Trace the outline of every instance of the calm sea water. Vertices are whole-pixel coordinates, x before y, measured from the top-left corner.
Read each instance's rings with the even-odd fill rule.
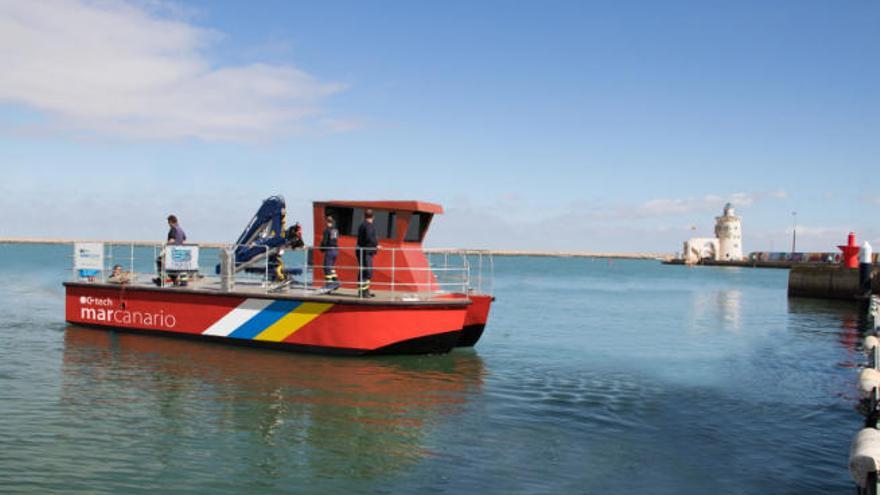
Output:
[[[63,323],[62,281],[67,274],[69,246],[0,246],[0,431],[0,492],[179,493],[627,493],[675,494],[848,493],[853,489],[846,470],[849,442],[860,426],[856,403],[859,309],[852,304],[786,299],[786,271],[661,266],[658,262],[523,258],[496,258],[496,304],[486,333],[476,349],[423,357],[329,358],[76,328]]]

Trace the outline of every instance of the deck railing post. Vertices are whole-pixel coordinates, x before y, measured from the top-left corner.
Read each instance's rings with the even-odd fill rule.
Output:
[[[880,370],[880,346],[875,346],[873,350],[872,357],[872,368]]]
[[[483,253],[479,251],[478,256],[478,268],[479,272],[478,277],[478,292],[483,293]]]
[[[101,270],[100,271],[101,283],[106,282],[106,277],[107,267],[113,267],[113,245],[109,243],[101,247],[104,255],[104,262]]]
[[[490,253],[488,254],[489,260],[489,294],[494,294],[494,256]]]
[[[395,255],[396,249],[392,249],[391,252],[391,297],[394,298],[395,288]]]
[[[309,268],[309,252],[310,248],[306,245],[303,250],[304,260],[303,267],[303,290],[307,289],[309,286],[308,280]]]
[[[448,272],[448,256],[449,252],[448,251],[444,251],[444,269],[443,267],[444,273]]]

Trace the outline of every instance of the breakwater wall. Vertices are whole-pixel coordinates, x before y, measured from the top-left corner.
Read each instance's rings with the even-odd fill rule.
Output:
[[[665,260],[670,259],[672,255],[668,253],[661,253],[639,252],[631,253],[609,252],[567,251],[513,250],[505,250],[482,249],[478,250],[472,250],[476,253],[490,254],[494,256],[533,257],[554,257],[577,258],[627,259]],[[425,248],[424,251],[428,253],[448,251],[450,249],[444,248]]]
[[[672,258],[672,253],[634,252],[630,253],[622,252],[557,251],[533,250],[508,250],[486,249],[472,249],[474,253],[490,254],[496,256],[545,257],[591,258],[614,259],[632,259],[663,260]],[[155,246],[161,244],[162,241],[121,240],[77,239],[47,238],[30,238],[0,237],[0,244],[72,244],[76,242],[102,242],[106,244],[111,244],[143,246]],[[199,246],[207,248],[217,248],[228,246],[230,243],[208,242],[198,242]],[[452,248],[423,248],[426,253],[441,253]],[[459,247],[455,251],[462,251]]]
[[[838,265],[836,266],[793,266],[789,272],[788,287],[788,295],[796,297],[808,297],[832,299],[851,300],[865,299],[873,293],[880,293],[880,269],[874,266],[871,267],[869,285],[865,285],[864,274],[860,274],[860,269],[852,269]]]
[[[72,244],[78,242],[100,242],[106,244],[144,246],[157,246],[162,244],[162,241],[130,240],[113,240],[91,239],[44,238],[8,237],[0,237],[0,244]],[[229,243],[209,242],[200,242],[196,243],[201,247],[210,248],[217,248],[230,245]]]
[[[761,268],[767,268],[788,269],[794,266],[830,266],[826,263],[819,264],[785,261],[766,261],[744,260],[733,261],[727,260],[701,260],[692,266],[709,266],[732,267]],[[676,258],[664,260],[663,263],[669,265],[688,265],[683,259]]]

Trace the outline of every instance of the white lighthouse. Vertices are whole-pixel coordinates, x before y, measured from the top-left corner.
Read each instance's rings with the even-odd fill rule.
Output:
[[[717,259],[725,261],[738,261],[743,259],[741,221],[740,217],[736,216],[732,205],[728,202],[724,208],[723,215],[716,218],[715,233],[719,243],[719,248],[717,254]]]

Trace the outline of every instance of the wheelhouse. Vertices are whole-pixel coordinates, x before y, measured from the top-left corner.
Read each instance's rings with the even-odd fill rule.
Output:
[[[443,214],[441,205],[417,201],[318,201],[313,204],[314,224],[314,246],[319,246],[326,226],[326,217],[332,217],[339,231],[339,255],[337,263],[337,272],[342,283],[354,283],[358,280],[357,232],[367,209],[372,209],[380,248],[375,258],[373,282],[374,287],[394,287],[398,290],[417,292],[434,291],[437,280],[424,253],[422,244],[435,214]],[[315,257],[316,270],[323,276],[323,252]]]

